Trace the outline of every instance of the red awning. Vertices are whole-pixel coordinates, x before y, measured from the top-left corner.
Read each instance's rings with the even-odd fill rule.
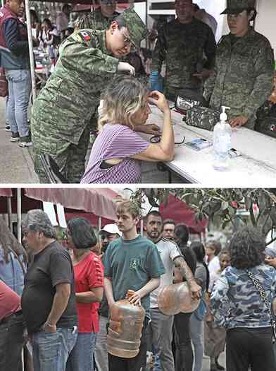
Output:
[[[116,206],[114,201],[118,195],[115,191],[105,188],[96,189],[86,188],[25,188],[25,196],[38,200],[51,202],[55,204],[59,203],[66,208],[81,210],[94,213],[95,215],[114,220],[116,219]]]
[[[13,193],[12,194],[12,189],[10,188],[0,188],[0,197],[12,197]]]
[[[193,209],[189,207],[186,203],[177,198],[172,195],[169,195],[167,205],[161,204],[160,207],[160,211],[163,220],[168,219],[173,219],[177,224],[182,223],[186,224],[193,233],[199,233],[204,232],[208,222],[206,219],[202,221],[196,221],[195,217],[195,213]]]

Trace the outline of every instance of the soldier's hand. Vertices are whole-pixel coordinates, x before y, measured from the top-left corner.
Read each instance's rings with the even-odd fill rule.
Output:
[[[119,62],[118,65],[118,71],[120,72],[124,72],[130,74],[134,76],[135,74],[135,68],[133,66],[126,62]]]
[[[229,120],[229,123],[231,127],[240,127],[244,125],[248,122],[248,117],[244,116],[240,115],[242,116],[238,116],[233,118]]]
[[[149,103],[156,105],[163,113],[166,111],[170,111],[167,100],[163,94],[156,90],[155,90],[149,93]]]
[[[198,73],[194,73],[193,76],[194,76],[201,80],[205,80],[209,77],[210,77],[213,72],[212,70],[207,69],[203,69],[202,71]]]

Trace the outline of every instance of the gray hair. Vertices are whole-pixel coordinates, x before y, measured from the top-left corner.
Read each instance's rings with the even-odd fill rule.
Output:
[[[56,238],[56,232],[47,214],[43,211],[38,209],[29,210],[25,218],[23,219],[22,224],[22,231],[30,231],[39,232],[43,233],[45,237],[50,238]]]

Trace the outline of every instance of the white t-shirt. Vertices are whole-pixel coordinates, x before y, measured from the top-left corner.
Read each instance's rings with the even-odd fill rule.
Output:
[[[163,287],[169,285],[173,283],[173,271],[174,265],[173,260],[177,257],[182,256],[181,252],[178,247],[176,243],[165,238],[162,238],[159,242],[155,243],[160,254],[161,259],[165,269],[165,273],[160,277],[160,286],[150,293],[150,308],[157,308],[158,306],[157,298],[160,291]]]

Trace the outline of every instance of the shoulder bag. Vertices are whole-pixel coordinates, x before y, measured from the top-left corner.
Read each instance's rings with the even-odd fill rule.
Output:
[[[269,302],[267,296],[267,295],[260,281],[248,270],[246,271],[253,284],[259,293],[262,299],[270,314],[271,319],[272,335],[272,342],[275,343],[276,339],[276,319],[274,314],[272,310],[272,306]]]

